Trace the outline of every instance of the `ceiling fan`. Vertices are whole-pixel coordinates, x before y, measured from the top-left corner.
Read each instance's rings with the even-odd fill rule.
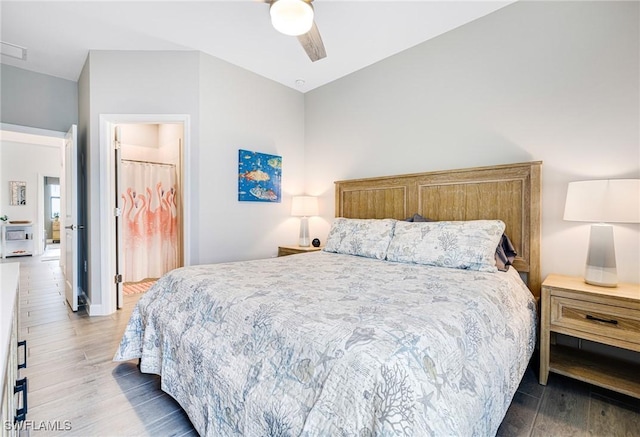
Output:
[[[272,24],[276,30],[286,35],[292,36],[296,36],[312,62],[322,59],[326,57],[326,51],[323,42],[316,24],[314,20],[314,11],[311,2],[314,0],[262,0],[270,5],[270,13]]]

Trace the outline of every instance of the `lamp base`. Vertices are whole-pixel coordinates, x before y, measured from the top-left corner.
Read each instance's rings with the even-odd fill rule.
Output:
[[[308,218],[306,217],[302,217],[301,220],[300,225],[299,242],[299,246],[302,247],[308,247],[310,246],[310,242],[308,222]]]
[[[584,279],[586,283],[593,285],[605,287],[617,287],[618,282],[616,265],[614,241],[613,230],[613,226],[606,224],[593,224],[591,227],[589,247]]]
[[[616,288],[618,283],[617,274],[614,268],[613,272],[607,269],[599,268],[592,266],[587,266],[584,279],[587,284],[589,284],[603,287]]]

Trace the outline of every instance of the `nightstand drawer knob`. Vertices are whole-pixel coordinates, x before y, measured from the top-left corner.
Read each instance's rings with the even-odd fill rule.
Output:
[[[604,319],[587,314],[586,317],[586,319],[591,320],[602,322],[610,324],[617,325],[618,323],[618,321],[617,320],[609,319]]]

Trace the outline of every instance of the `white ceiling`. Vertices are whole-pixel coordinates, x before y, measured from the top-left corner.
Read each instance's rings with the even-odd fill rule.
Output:
[[[273,29],[270,22],[268,5],[256,0],[210,1],[66,1],[21,1],[1,0],[0,4],[1,20],[0,39],[4,42],[26,47],[29,53],[26,62],[1,55],[1,63],[29,70],[77,81],[89,50],[199,50],[303,92],[311,90],[506,6],[514,1],[458,1],[454,0],[372,1],[314,0],[315,18],[327,51],[327,58],[312,64],[295,37],[282,35]],[[304,80],[304,85],[295,84],[298,79]]]

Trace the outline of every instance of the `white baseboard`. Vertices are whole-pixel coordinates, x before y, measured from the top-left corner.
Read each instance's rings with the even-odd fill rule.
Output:
[[[108,313],[104,313],[104,309],[103,305],[97,304],[88,304],[87,307],[89,316],[99,316],[108,315]]]

